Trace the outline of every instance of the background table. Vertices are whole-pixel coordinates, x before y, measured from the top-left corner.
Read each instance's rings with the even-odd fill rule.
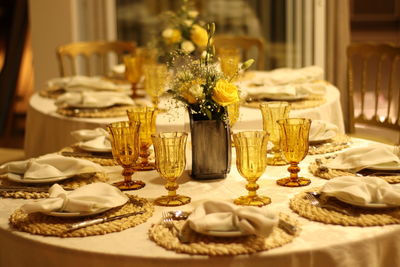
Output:
[[[276,186],[275,180],[287,175],[286,166],[281,167],[267,167],[266,171],[259,181],[260,188],[258,193],[270,196],[273,201],[269,208],[291,215],[301,223],[301,233],[293,242],[278,248],[256,254],[231,257],[192,256],[168,251],[148,239],[147,232],[150,226],[160,220],[162,211],[177,209],[171,208],[156,207],[154,215],[145,223],[121,232],[104,235],[80,238],[68,238],[46,237],[16,231],[8,226],[8,218],[15,209],[30,200],[0,199],[0,266],[38,266],[42,267],[51,266],[63,267],[68,266],[116,266],[120,267],[131,266],[192,266],[256,266],[314,267],[318,266],[331,267],[335,266],[354,267],[400,266],[400,238],[400,225],[391,225],[380,227],[348,227],[326,224],[310,221],[295,214],[288,207],[289,200],[296,194],[308,188],[288,188]],[[187,173],[179,180],[180,186],[178,192],[192,196],[192,202],[178,209],[191,210],[202,201],[208,199],[215,199],[231,201],[238,196],[246,193],[244,179],[240,177],[233,162],[231,172],[226,179],[202,182],[191,180]],[[143,179],[147,185],[141,190],[128,192],[151,200],[165,193],[164,182],[155,171],[135,173],[133,177]],[[308,171],[308,164],[319,156],[309,156],[300,164],[301,175],[312,178],[311,187],[322,186],[327,180],[312,177]],[[116,179],[121,179],[119,167],[109,168],[110,175]],[[353,146],[367,144],[365,140],[355,140]]]
[[[25,141],[25,151],[26,157],[36,157],[48,153],[57,151],[76,142],[70,134],[71,131],[83,129],[92,129],[98,127],[104,127],[109,123],[122,120],[128,120],[127,116],[123,117],[109,118],[78,118],[66,117],[56,113],[56,107],[53,99],[44,98],[35,93],[30,100],[27,117]],[[290,117],[303,117],[328,121],[337,125],[341,133],[344,133],[344,127],[343,116],[340,101],[340,92],[333,86],[328,86],[326,94],[326,102],[318,107],[305,109],[291,110]],[[167,113],[160,113],[157,118],[157,131],[189,131],[189,119],[186,111],[182,108],[169,110]],[[239,121],[235,124],[234,129],[262,129],[262,118],[261,111],[256,108],[241,107]],[[171,107],[171,103],[167,101],[163,101],[164,107]]]

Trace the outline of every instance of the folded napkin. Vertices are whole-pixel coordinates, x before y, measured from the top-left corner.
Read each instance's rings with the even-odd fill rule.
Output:
[[[395,163],[400,164],[400,160],[395,147],[381,144],[372,144],[365,147],[352,148],[345,151],[337,155],[333,160],[329,161],[324,165],[329,168],[335,169],[346,170],[350,170],[355,172],[365,168],[372,167],[380,164],[389,163]]]
[[[63,94],[56,99],[55,104],[58,106],[67,107],[90,108],[99,108],[108,107],[119,104],[122,105],[133,105],[134,101],[127,95],[123,93],[113,92],[87,92],[84,91],[80,92],[70,92]]]
[[[78,141],[80,141],[79,146],[81,148],[85,150],[94,151],[111,151],[112,147],[111,148],[111,143],[109,138],[109,134],[105,129],[101,128],[95,128],[97,129],[89,130],[90,129],[79,130],[71,132],[71,135]]]
[[[128,201],[128,197],[117,188],[111,185],[104,183],[93,183],[81,187],[72,191],[65,191],[59,184],[54,184],[49,190],[49,198],[47,199],[35,200],[22,206],[21,208],[25,213],[42,212],[64,212],[91,213],[123,205]]]
[[[263,208],[249,207],[238,207],[231,203],[222,201],[206,201],[195,209],[188,218],[189,226],[194,230],[201,233],[206,233],[209,231],[239,231],[245,234],[253,234],[261,236],[267,236],[271,233],[273,228],[278,223],[278,217],[273,213]]]
[[[319,120],[312,120],[309,133],[309,139],[311,142],[314,141],[325,140],[330,139],[336,136],[338,132],[338,127],[334,124],[325,121]]]
[[[62,88],[68,91],[86,91],[90,90],[111,91],[123,91],[127,93],[131,91],[131,84],[117,84],[113,82],[100,77],[76,76],[72,76],[70,77],[56,78],[52,79],[47,82],[47,87],[49,88],[58,89]]]
[[[344,202],[351,204],[363,206],[369,204],[384,204],[392,206],[400,206],[400,187],[391,185],[382,179],[373,177],[363,177],[363,178],[351,176],[343,176],[332,179],[325,183],[321,190],[323,195],[335,197]]]
[[[23,175],[21,179],[42,179],[65,176],[70,176],[80,174],[98,172],[104,172],[103,167],[100,165],[87,160],[70,157],[66,157],[55,154],[48,154],[40,157],[22,161],[16,161],[7,163],[0,166],[0,174],[9,173],[13,173]]]

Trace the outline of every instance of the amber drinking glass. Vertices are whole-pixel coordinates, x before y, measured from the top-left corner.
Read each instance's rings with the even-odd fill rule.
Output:
[[[161,206],[178,206],[190,203],[191,198],[187,196],[179,195],[176,192],[178,185],[176,182],[177,178],[181,176],[185,168],[186,162],[186,155],[185,150],[188,133],[170,132],[172,133],[161,133],[152,135],[152,140],[154,145],[155,155],[155,162],[156,168],[161,177],[167,181],[165,187],[168,191],[168,195],[159,197],[160,198],[155,199],[154,203]]]
[[[236,48],[220,48],[218,51],[218,55],[220,60],[221,68],[222,71],[229,79],[236,80],[239,66],[241,59],[240,49]]]
[[[159,103],[159,97],[164,93],[165,89],[168,79],[168,70],[166,65],[162,64],[148,64],[144,66],[145,85],[145,89],[148,95],[151,97],[153,105],[157,108]]]
[[[123,168],[122,174],[124,178],[124,181],[119,182],[112,184],[122,190],[134,190],[139,189],[145,186],[144,182],[137,180],[132,180],[132,176],[134,172],[134,167],[138,158],[139,154],[139,123],[135,122],[124,121],[120,122],[116,122],[108,125],[107,127],[111,137],[112,153],[114,158]]]
[[[256,182],[260,176],[264,173],[267,164],[266,161],[266,157],[268,138],[268,133],[264,131],[246,131],[233,134],[236,152],[236,165],[239,172],[247,181],[246,189],[248,190],[248,196],[242,196],[234,200],[234,203],[238,205],[257,206],[263,206],[269,204],[271,201],[269,197],[256,195],[256,192],[259,186]]]
[[[291,118],[287,119],[277,120],[280,127],[281,138],[280,143],[282,151],[282,154],[286,160],[290,165],[288,169],[291,177],[284,178],[277,180],[277,184],[283,186],[294,187],[305,186],[311,183],[310,179],[302,177],[298,177],[298,172],[301,170],[298,166],[299,162],[304,159],[308,152],[309,144],[308,140],[309,136],[309,131],[311,123],[311,119],[297,118]]]
[[[150,151],[150,147],[152,143],[151,135],[156,133],[156,124],[157,110],[152,107],[136,107],[126,111],[130,122],[140,122],[139,135],[139,159],[136,166],[134,168],[135,170],[140,171],[154,170],[155,168],[154,163],[149,162]]]
[[[140,62],[138,58],[132,55],[127,55],[123,57],[123,59],[125,67],[125,79],[129,81],[132,85],[133,97],[137,96],[136,89],[137,91],[137,85],[140,80],[142,73],[140,65]]]
[[[277,166],[286,165],[287,163],[282,157],[281,153],[280,142],[280,130],[278,124],[276,120],[289,118],[288,117],[290,109],[290,106],[288,102],[270,102],[266,103],[260,104],[260,108],[262,113],[263,121],[263,129],[269,133],[269,139],[273,144],[272,150],[273,156],[267,159],[267,165]]]

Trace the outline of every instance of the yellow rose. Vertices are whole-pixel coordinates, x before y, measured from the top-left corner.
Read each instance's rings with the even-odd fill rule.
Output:
[[[170,28],[166,29],[162,32],[162,35],[165,40],[167,44],[174,44],[180,42],[182,38],[181,32],[177,29],[173,29]]]
[[[218,81],[217,81],[216,85],[213,91],[212,98],[215,102],[223,106],[227,106],[228,105],[236,102],[240,100],[239,99],[238,88],[233,84],[226,80],[222,79]]]
[[[208,35],[206,30],[200,26],[196,24],[192,26],[191,32],[191,36],[190,36],[192,40],[197,46],[202,48],[206,47],[208,39]]]

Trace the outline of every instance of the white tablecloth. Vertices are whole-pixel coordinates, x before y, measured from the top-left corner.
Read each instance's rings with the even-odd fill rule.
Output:
[[[150,226],[160,220],[162,211],[177,209],[173,208],[156,207],[154,215],[145,223],[121,232],[98,236],[79,238],[67,238],[47,237],[20,232],[9,227],[8,218],[15,209],[30,200],[12,199],[0,199],[0,266],[12,267],[17,266],[55,266],[59,267],[70,266],[116,266],[120,267],[131,266],[192,266],[235,266],[314,267],[320,266],[329,267],[337,266],[344,267],[383,267],[400,266],[400,238],[400,225],[392,225],[372,227],[349,227],[313,222],[299,216],[290,210],[288,206],[289,201],[295,194],[307,188],[288,188],[277,186],[275,180],[287,175],[286,167],[268,167],[258,182],[260,186],[258,193],[270,196],[272,200],[271,208],[288,214],[300,221],[302,230],[300,234],[293,242],[278,248],[252,255],[224,257],[191,256],[168,251],[148,239],[147,232]],[[192,196],[192,203],[178,208],[189,211],[201,201],[207,199],[218,199],[231,201],[240,195],[246,194],[245,181],[238,173],[233,163],[231,172],[226,179],[202,182],[191,180],[187,174],[179,179],[180,186],[178,193]],[[147,184],[142,190],[128,192],[151,200],[165,193],[164,182],[155,171],[134,174],[134,178],[143,179]],[[300,165],[301,175],[312,178],[311,187],[322,186],[327,180],[312,177],[307,170],[308,164],[319,156],[308,156]],[[110,175],[116,179],[121,179],[119,168],[110,168]],[[356,140],[353,145],[362,145],[368,141]]]
[[[92,129],[98,127],[105,127],[108,123],[128,119],[127,117],[107,118],[73,118],[62,116],[56,113],[56,107],[54,104],[54,100],[41,97],[36,93],[31,97],[27,117],[25,141],[25,153],[27,157],[36,157],[40,155],[57,151],[76,142],[69,133],[72,131],[82,129]],[[328,121],[337,125],[340,132],[344,133],[344,126],[342,110],[340,104],[340,94],[336,87],[328,86],[326,94],[326,102],[318,107],[298,110],[291,110],[290,117],[303,117]],[[157,118],[157,131],[189,131],[189,124],[188,117],[183,108],[179,109],[174,109],[166,113],[159,114]],[[262,129],[262,118],[261,111],[256,108],[241,107],[239,121],[235,124],[234,129]],[[168,103],[163,104],[168,105]]]

